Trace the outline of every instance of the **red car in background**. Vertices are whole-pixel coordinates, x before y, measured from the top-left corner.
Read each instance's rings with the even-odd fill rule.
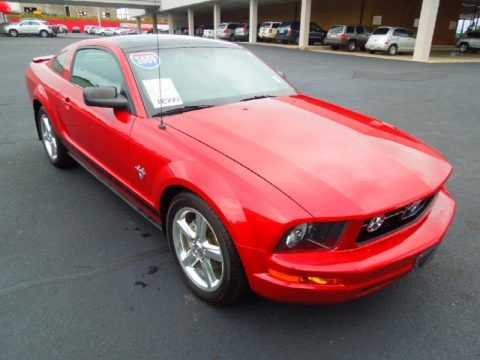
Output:
[[[355,299],[385,287],[425,262],[443,239],[454,216],[455,202],[444,186],[453,168],[440,153],[414,137],[389,124],[335,105],[303,95],[268,66],[242,47],[227,42],[191,37],[135,35],[127,37],[86,40],[70,45],[55,55],[34,59],[26,71],[26,80],[35,115],[35,123],[49,160],[55,167],[68,167],[76,160],[150,220],[164,229],[174,258],[187,285],[199,297],[210,303],[223,304],[239,300],[250,287],[258,294],[274,300],[303,303],[334,303]]]

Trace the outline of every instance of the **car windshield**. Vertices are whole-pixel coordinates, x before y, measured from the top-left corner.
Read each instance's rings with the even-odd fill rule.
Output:
[[[154,51],[137,52],[128,54],[128,58],[135,75],[137,83],[150,116],[175,109],[196,106],[215,106],[262,97],[281,96],[296,94],[295,90],[277,73],[247,50],[240,48],[228,48],[199,47],[195,48],[184,48],[162,49],[158,52]]]

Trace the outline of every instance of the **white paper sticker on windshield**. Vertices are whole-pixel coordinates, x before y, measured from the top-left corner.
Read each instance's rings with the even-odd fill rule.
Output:
[[[153,105],[156,109],[163,107],[167,107],[179,105],[183,105],[182,99],[181,99],[175,86],[170,78],[162,78],[160,83],[158,79],[143,80],[143,84],[150,99]],[[159,90],[161,85],[161,91]]]

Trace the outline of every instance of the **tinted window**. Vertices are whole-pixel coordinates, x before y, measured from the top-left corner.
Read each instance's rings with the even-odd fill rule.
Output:
[[[233,30],[242,25],[238,24],[229,24],[228,27],[228,29],[233,29]]]
[[[265,27],[268,28],[272,25],[271,24],[270,22],[266,22],[262,23],[261,27]]]
[[[226,26],[226,24],[220,24],[218,27],[218,29],[224,29]]]
[[[347,26],[346,34],[347,33],[354,33],[354,26]]]
[[[55,71],[59,73],[63,73],[65,64],[66,54],[68,53],[64,52],[60,54],[56,56],[56,57],[53,61],[53,67]]]
[[[357,26],[356,28],[357,34],[363,34],[364,32],[364,28],[361,26]]]
[[[402,29],[395,29],[393,32],[393,36],[404,37],[408,37],[408,34],[406,30]]]
[[[88,87],[95,87],[112,86],[116,87],[119,94],[123,88],[123,77],[119,66],[115,58],[109,53],[105,51],[96,49],[84,49],[78,51],[75,58],[71,79],[71,82],[78,85],[83,88]]]
[[[388,33],[389,29],[390,28],[377,28],[373,33],[373,35],[386,35]]]
[[[277,27],[281,24],[277,23],[274,23],[272,26],[272,28],[279,28]]]

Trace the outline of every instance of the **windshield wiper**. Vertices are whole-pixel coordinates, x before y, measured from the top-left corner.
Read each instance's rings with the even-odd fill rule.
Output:
[[[215,105],[189,105],[191,106],[186,106],[169,110],[164,111],[153,115],[152,117],[156,117],[172,115],[178,114],[190,111],[198,110],[212,107]]]
[[[275,96],[271,95],[257,95],[252,97],[251,97],[240,100],[240,101],[244,102],[242,101],[258,100],[256,99],[270,98]]]

